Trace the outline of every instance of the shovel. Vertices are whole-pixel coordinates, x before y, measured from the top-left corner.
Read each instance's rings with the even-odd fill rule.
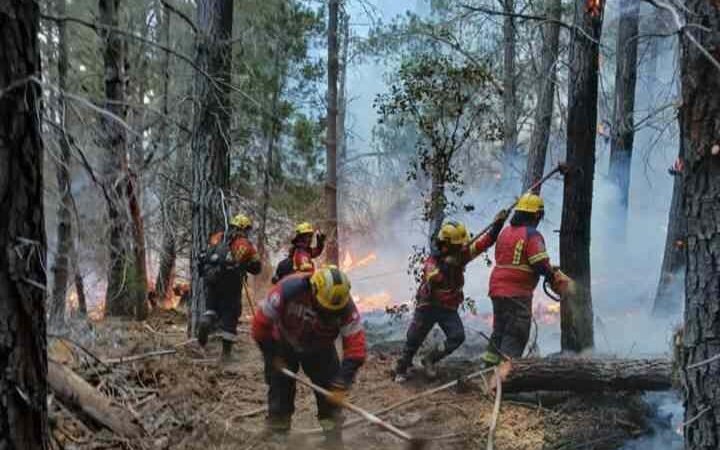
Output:
[[[339,400],[329,391],[299,376],[286,368],[281,368],[280,371],[285,375],[290,378],[320,394],[344,408],[356,413],[369,422],[379,426],[396,436],[409,443],[407,450],[422,450],[426,448],[427,440],[415,437],[408,433],[381,419],[375,415],[343,399]]]

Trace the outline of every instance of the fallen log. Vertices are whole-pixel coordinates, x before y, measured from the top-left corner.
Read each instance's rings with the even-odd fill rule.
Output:
[[[505,363],[501,369],[503,392],[542,391],[563,391],[586,392],[615,391],[653,391],[668,390],[672,388],[671,374],[672,368],[671,360],[662,358],[654,359],[546,358],[541,359],[534,358],[530,359],[519,359]]]
[[[117,434],[129,438],[141,436],[141,428],[133,422],[133,417],[129,412],[113,404],[111,399],[103,394],[70,369],[52,360],[48,360],[48,374],[47,379],[50,388],[58,399],[66,406],[78,409],[96,422],[108,428]]]

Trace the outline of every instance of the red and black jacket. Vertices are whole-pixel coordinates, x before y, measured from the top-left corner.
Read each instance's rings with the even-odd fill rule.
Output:
[[[541,275],[546,276],[552,276],[552,268],[543,237],[535,227],[523,225],[518,227],[510,225],[504,228],[499,235],[495,248],[495,266],[491,274],[489,288],[490,298],[518,297],[531,298]]]
[[[262,302],[253,319],[252,336],[263,348],[274,342],[282,341],[298,352],[322,352],[330,349],[334,350],[334,343],[337,337],[341,335],[343,350],[343,369],[352,368],[352,373],[348,375],[351,379],[355,371],[366,360],[366,338],[360,315],[352,299],[343,310],[337,313],[324,313],[318,306],[307,274],[295,274],[287,277],[271,289],[266,299]]]
[[[447,257],[438,253],[432,254],[425,260],[423,270],[423,279],[416,297],[418,304],[418,308],[426,307],[431,305],[440,306],[450,309],[457,309],[464,299],[463,289],[465,280],[464,273],[466,265],[491,247],[495,241],[497,234],[491,231],[470,244],[463,246],[460,252],[459,260],[454,263],[447,263]]]

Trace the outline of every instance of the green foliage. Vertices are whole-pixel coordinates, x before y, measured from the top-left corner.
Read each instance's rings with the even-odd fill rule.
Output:
[[[390,86],[390,92],[379,96],[375,105],[380,114],[380,124],[390,123],[398,127],[410,126],[416,130],[419,137],[415,146],[415,156],[408,174],[408,180],[416,180],[420,177],[430,178],[437,189],[425,194],[425,204],[424,219],[429,221],[439,213],[445,213],[448,206],[454,207],[454,203],[448,203],[444,191],[446,187],[459,198],[463,194],[461,170],[452,164],[453,156],[462,148],[472,142],[497,140],[501,138],[499,124],[494,120],[497,103],[491,87],[491,76],[484,66],[470,63],[460,64],[445,56],[423,55],[403,63],[398,72],[398,82]]]

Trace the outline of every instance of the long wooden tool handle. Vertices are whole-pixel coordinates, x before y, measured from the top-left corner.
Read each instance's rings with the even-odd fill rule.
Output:
[[[367,411],[345,400],[338,403],[342,407],[352,411],[361,416],[368,421],[377,425],[397,436],[407,441],[414,441],[413,437],[406,432],[398,428]],[[295,373],[283,367],[280,372],[319,393],[329,399],[332,399],[333,396],[331,392],[299,376]]]
[[[527,193],[534,191],[538,187],[557,173],[565,170],[565,164],[558,164],[554,169],[549,172],[544,177],[537,181],[524,192]],[[471,244],[481,237],[490,230],[494,226],[494,221],[484,228],[477,233],[470,242]],[[503,209],[509,210],[515,207],[518,200],[516,199],[512,204],[508,205],[508,207]]]

